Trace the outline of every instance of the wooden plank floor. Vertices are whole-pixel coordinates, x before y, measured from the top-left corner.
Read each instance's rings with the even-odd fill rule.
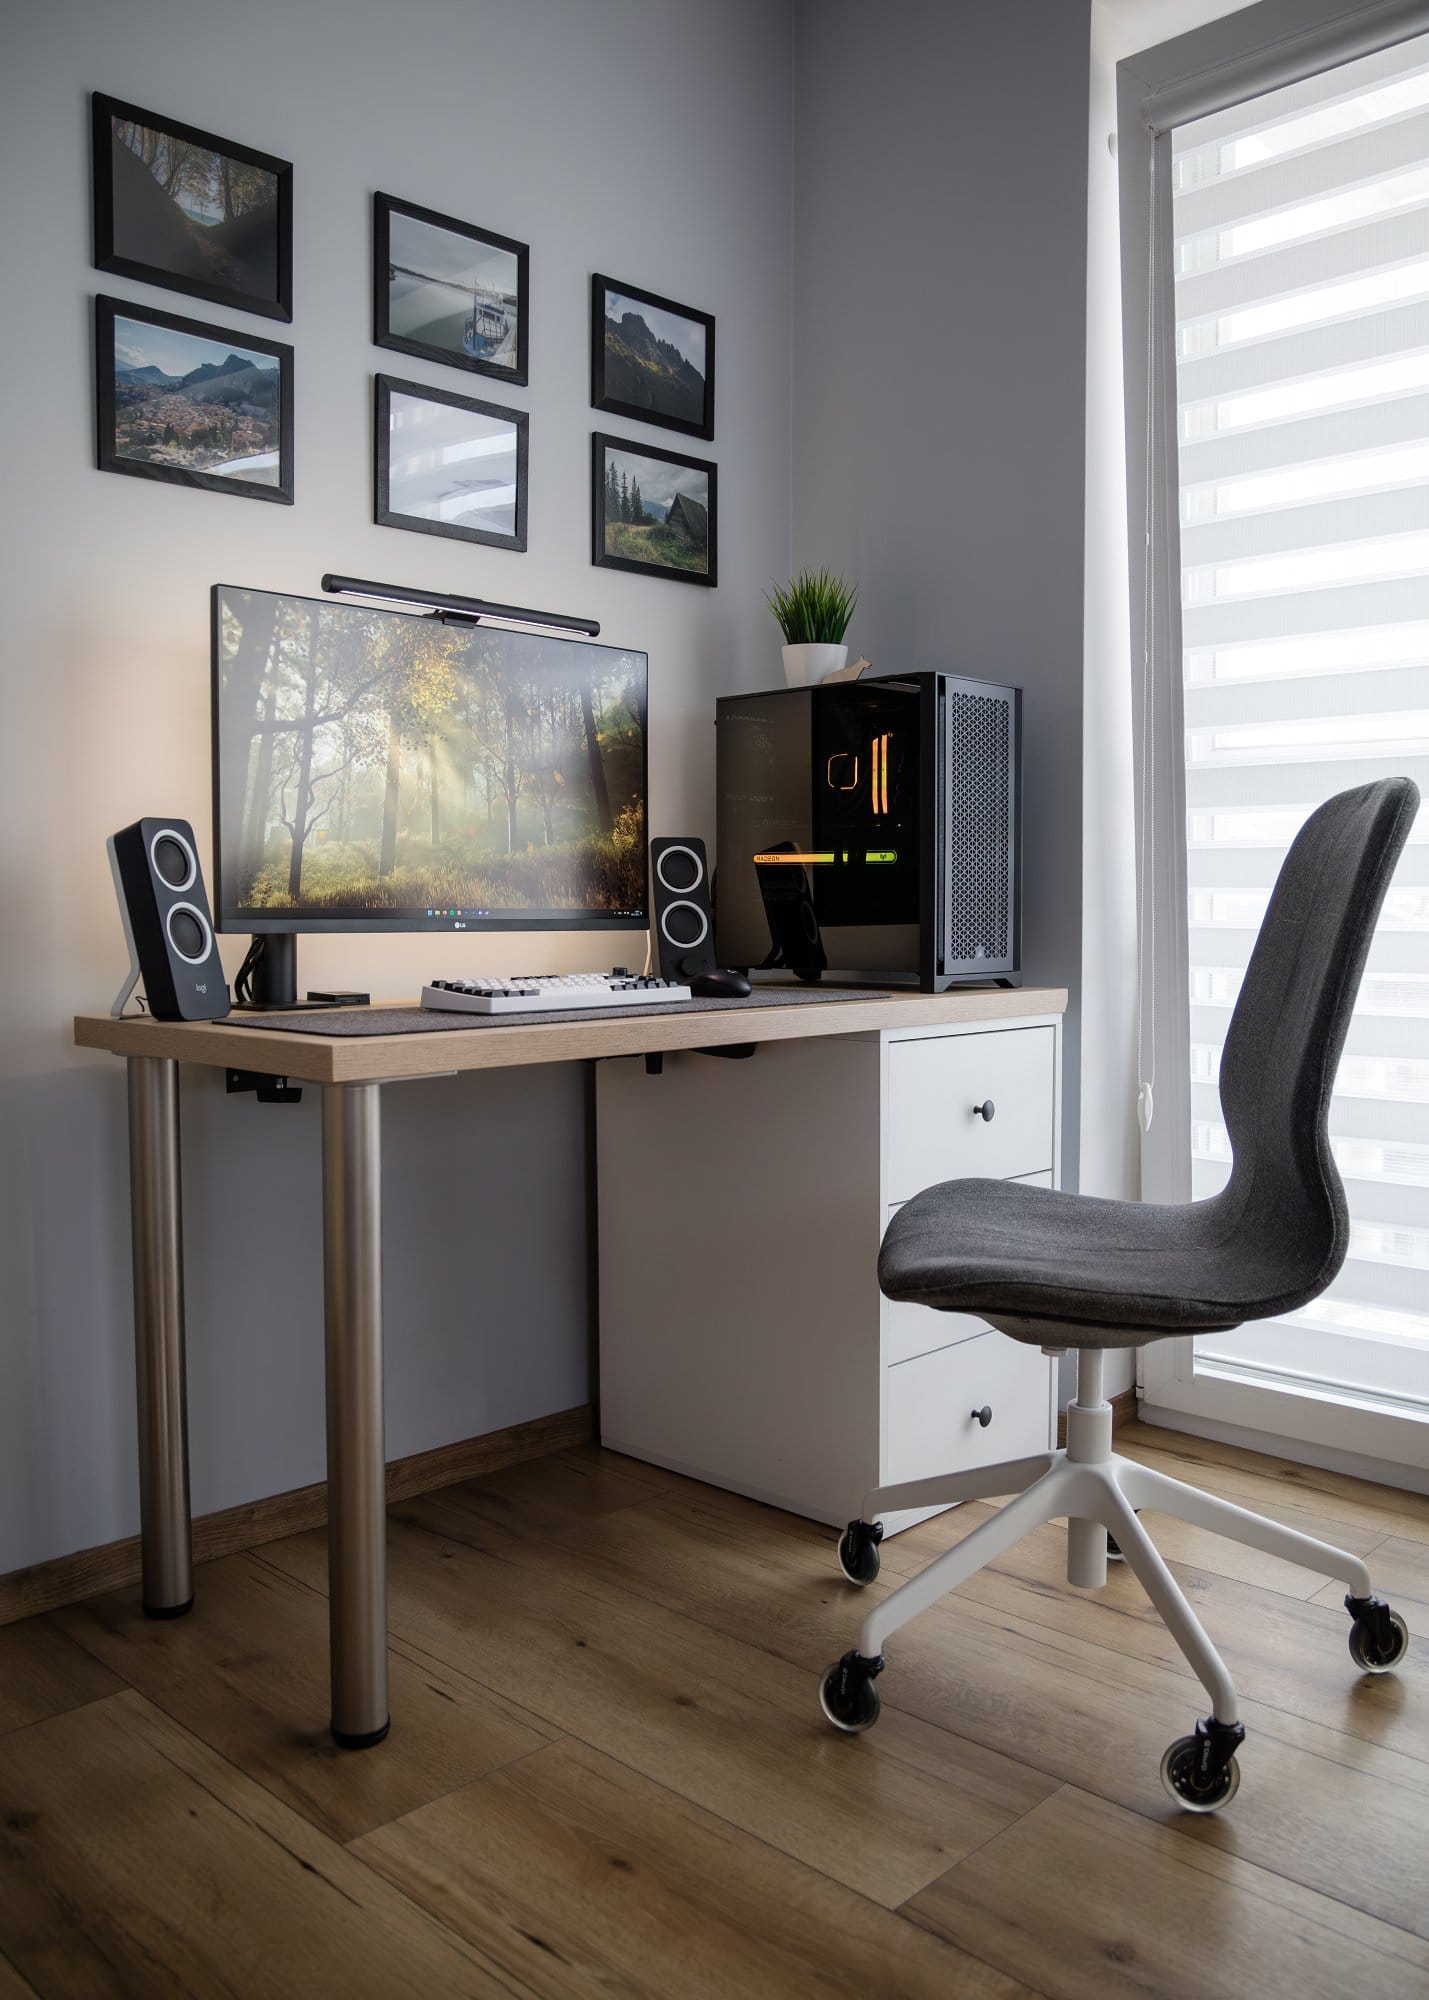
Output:
[[[144,1621],[132,1590],[0,1630],[0,2000],[12,1995],[387,1996],[499,1995],[714,2000],[813,1995],[1074,2000],[1260,1995],[1262,2000],[1422,2000],[1429,1991],[1429,1647],[1422,1636],[1396,1677],[1357,1676],[1335,1586],[1156,1516],[1147,1520],[1239,1682],[1248,1732],[1239,1797],[1218,1819],[1174,1813],[1156,1779],[1161,1750],[1204,1710],[1201,1693],[1127,1570],[1096,1595],[1066,1586],[1063,1530],[1042,1529],[895,1640],[878,1728],[857,1740],[834,1736],[817,1714],[815,1674],[854,1640],[865,1599],[839,1579],[826,1530],[633,1462],[584,1447],[492,1475],[391,1510],[394,1735],[372,1753],[338,1753],[327,1738],[324,1540],[304,1534],[204,1566],[194,1615],[175,1624]],[[1136,1426],[1118,1440],[1130,1454],[1363,1553],[1416,1630],[1429,1635],[1429,1500]],[[988,1516],[972,1505],[889,1542],[878,1594]]]

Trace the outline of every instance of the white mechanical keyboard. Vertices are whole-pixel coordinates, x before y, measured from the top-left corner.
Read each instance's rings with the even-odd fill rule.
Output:
[[[425,1009],[466,1012],[488,1015],[535,1014],[584,1008],[666,1004],[691,999],[691,988],[680,983],[617,972],[610,974],[547,975],[507,979],[435,980],[423,988],[420,1005]]]

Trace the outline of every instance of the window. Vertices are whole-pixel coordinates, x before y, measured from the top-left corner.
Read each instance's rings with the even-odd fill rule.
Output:
[[[1204,1198],[1223,1186],[1231,1161],[1215,1088],[1225,1029],[1277,868],[1305,815],[1337,789],[1403,771],[1429,795],[1429,34],[1178,127],[1171,137],[1176,409],[1178,456],[1192,1195]],[[1229,1382],[1294,1385],[1312,1395],[1429,1416],[1429,812],[1422,813],[1390,892],[1338,1078],[1330,1129],[1352,1216],[1349,1262],[1326,1294],[1286,1322],[1259,1322],[1196,1344],[1195,1373]]]

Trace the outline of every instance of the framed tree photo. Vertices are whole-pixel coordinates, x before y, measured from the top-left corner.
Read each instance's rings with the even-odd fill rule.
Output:
[[[598,433],[593,435],[593,564],[711,587],[717,583],[717,464]]]
[[[288,345],[100,295],[96,300],[96,393],[98,466],[103,470],[287,504],[293,501],[293,349]]]
[[[449,391],[378,375],[376,379],[376,435],[375,520],[380,524],[522,551],[527,547],[528,416],[525,412],[479,401]]]
[[[290,163],[97,93],[92,94],[94,259],[97,268],[282,321],[292,320],[292,169]]]
[[[522,386],[528,383],[529,248],[522,243],[378,192],[374,197],[374,343]]]
[[[714,437],[714,316],[596,274],[592,290],[592,404],[597,408],[708,440]]]

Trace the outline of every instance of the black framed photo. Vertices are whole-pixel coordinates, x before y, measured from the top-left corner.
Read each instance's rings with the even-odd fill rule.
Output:
[[[292,169],[290,163],[97,93],[92,93],[94,258],[97,268],[282,321],[292,319]]]
[[[597,433],[593,435],[593,562],[597,565],[712,587],[717,583],[717,464]]]
[[[522,243],[378,192],[374,198],[374,341],[378,345],[522,385],[528,382],[529,248]]]
[[[376,472],[375,519],[379,524],[521,551],[527,548],[528,417],[525,412],[479,401],[456,393],[379,375],[376,379]]]
[[[293,349],[288,345],[100,295],[96,300],[96,337],[98,461],[99,469],[287,504],[293,501]]]
[[[592,404],[597,408],[709,440],[714,437],[714,316],[597,274],[592,287]]]

